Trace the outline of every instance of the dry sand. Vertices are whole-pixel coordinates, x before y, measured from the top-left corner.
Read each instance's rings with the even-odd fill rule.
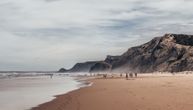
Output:
[[[189,75],[184,74],[182,75],[147,75],[139,76],[138,78],[134,78],[129,80],[122,78],[100,79],[93,79],[90,81],[94,82],[93,86],[84,88],[71,92],[67,94],[58,96],[56,99],[50,102],[43,104],[38,107],[32,110],[193,110],[193,75],[189,74]]]

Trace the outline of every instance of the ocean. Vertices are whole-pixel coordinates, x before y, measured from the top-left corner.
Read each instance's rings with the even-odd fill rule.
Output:
[[[82,82],[77,80],[73,77],[57,75],[54,75],[52,78],[48,75],[29,75],[29,72],[26,76],[24,72],[22,75],[8,75],[7,73],[3,74],[1,72],[0,77],[0,110],[29,110],[30,108],[38,106],[38,105],[52,100],[55,98],[54,96],[66,93],[81,88],[79,87],[87,86]]]

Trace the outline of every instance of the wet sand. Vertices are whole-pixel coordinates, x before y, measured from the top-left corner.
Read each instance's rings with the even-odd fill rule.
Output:
[[[32,109],[35,110],[193,110],[193,74],[185,75],[187,74],[175,75],[154,75],[148,74],[150,75],[145,75],[141,76],[127,80],[124,78],[97,79],[90,80],[95,84],[90,87],[83,88],[69,93],[64,95],[57,96],[57,98],[50,102],[41,105],[38,107]]]
[[[74,78],[68,77],[54,76],[51,80],[50,76],[21,76],[23,77],[18,77],[4,78],[0,79],[0,110],[28,110],[32,107],[39,105],[39,104],[47,102],[52,100],[56,97],[52,97],[55,95],[67,93],[67,92],[78,89],[80,84],[82,84],[81,82],[77,82]]]

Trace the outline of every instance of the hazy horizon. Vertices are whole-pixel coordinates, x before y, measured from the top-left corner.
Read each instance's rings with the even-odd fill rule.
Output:
[[[23,0],[1,0],[0,3],[0,35],[0,52],[1,50],[0,59],[0,71],[52,71],[57,70],[62,67],[67,68],[71,68],[75,63],[80,62],[100,60],[105,59],[106,55],[119,55],[126,51],[130,47],[144,43],[155,37],[164,35],[166,33],[174,33],[193,34],[192,30],[193,28],[193,16],[191,10],[193,5],[193,1],[187,0],[108,0],[103,0],[102,2],[97,0]]]

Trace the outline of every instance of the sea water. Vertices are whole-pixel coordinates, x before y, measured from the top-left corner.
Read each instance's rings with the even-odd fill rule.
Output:
[[[30,108],[38,106],[40,104],[53,100],[55,95],[58,95],[66,93],[76,89],[80,88],[80,84],[82,87],[82,83],[78,81],[71,77],[58,76],[54,76],[51,78],[52,77],[46,75],[38,76],[34,75],[36,76],[29,76],[21,77],[23,76],[17,77],[8,77],[0,78],[0,110],[29,110]]]

